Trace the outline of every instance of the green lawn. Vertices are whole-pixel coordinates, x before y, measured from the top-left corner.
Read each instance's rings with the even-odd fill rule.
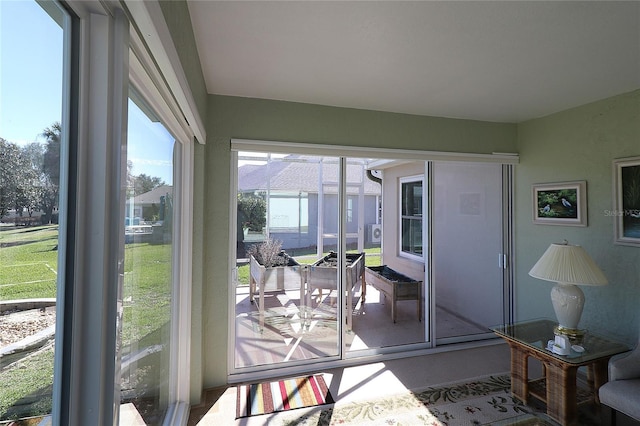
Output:
[[[125,353],[131,346],[139,350],[162,342],[168,338],[167,324],[171,314],[171,244],[155,245],[143,243],[125,245],[125,268],[123,294],[122,348]],[[45,226],[7,229],[0,227],[0,300],[10,300],[30,298],[55,297],[56,291],[58,226]],[[29,357],[11,368],[0,370],[0,421],[15,416],[14,407],[21,407],[26,410],[20,415],[35,415],[49,413],[51,404],[50,390],[53,378],[53,348]],[[366,266],[380,265],[380,248],[366,249]],[[318,259],[315,253],[296,253],[296,259],[303,264],[309,264]],[[248,286],[248,264],[238,268],[239,282]]]
[[[166,325],[171,318],[171,244],[157,245],[138,243],[125,245],[125,270],[123,292],[122,352],[137,350],[159,343],[168,338]],[[48,226],[17,228],[0,228],[0,301],[56,296],[58,226]],[[51,388],[53,380],[53,347],[29,356],[9,367],[2,365],[0,376],[0,420],[49,413],[51,408]]]
[[[36,353],[19,361],[15,367],[4,370],[0,373],[0,395],[0,420],[12,419],[49,414],[51,410],[52,397],[53,367],[54,350],[52,346],[46,349]]]
[[[125,248],[125,270],[123,292],[123,315],[122,338],[123,346],[127,346],[130,342],[139,340],[152,334],[170,320],[171,282],[172,278],[171,263],[171,245],[152,245],[144,243],[138,244],[127,244]],[[158,340],[150,343],[159,343]]]
[[[122,340],[124,345],[154,332],[169,320],[171,292],[171,245],[152,245],[143,243],[125,245],[125,274],[123,291],[124,311]],[[0,301],[33,298],[51,298],[56,296],[58,225],[49,226],[2,229],[0,234]]]
[[[56,296],[58,225],[10,228],[0,228],[0,301],[32,298],[51,298]],[[0,369],[0,419],[23,417],[49,413],[51,406],[51,388],[53,381],[53,346],[47,348],[17,362],[12,367]]]
[[[58,226],[53,224],[48,226],[30,227],[6,229],[0,228],[0,300],[11,300],[27,298],[48,298],[55,297],[56,293],[57,258],[58,254],[57,250]]]

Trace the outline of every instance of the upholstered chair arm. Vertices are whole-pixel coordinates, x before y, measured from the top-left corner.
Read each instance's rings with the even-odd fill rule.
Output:
[[[609,363],[609,380],[612,381],[616,380],[635,379],[640,378],[640,346],[630,353],[620,355],[612,358]]]

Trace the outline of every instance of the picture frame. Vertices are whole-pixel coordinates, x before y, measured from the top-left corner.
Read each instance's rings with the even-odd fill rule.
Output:
[[[587,204],[586,181],[578,181],[551,183],[537,184],[532,185],[533,221],[536,224],[574,226],[587,226]]]
[[[640,247],[640,157],[631,157],[629,158],[617,159],[613,161],[614,203],[614,210],[605,212],[607,214],[614,217],[614,244]]]

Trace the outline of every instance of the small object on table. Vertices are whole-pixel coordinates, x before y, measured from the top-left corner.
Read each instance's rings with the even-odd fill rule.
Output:
[[[556,335],[554,342],[552,346],[552,352],[559,355],[567,355],[571,353],[569,338],[566,336],[560,336]]]
[[[579,353],[583,353],[585,351],[584,347],[583,347],[579,345],[572,345],[572,347],[571,347],[575,352]]]

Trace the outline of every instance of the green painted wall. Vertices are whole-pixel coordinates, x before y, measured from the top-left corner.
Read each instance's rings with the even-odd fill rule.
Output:
[[[460,120],[325,106],[289,102],[210,95],[208,133],[217,138],[242,138],[307,143],[385,148],[415,149],[478,153],[513,152],[515,148],[516,125],[512,124],[492,123],[467,120]]]
[[[631,343],[636,342],[640,325],[640,247],[613,245],[613,218],[604,211],[614,209],[612,174],[612,159],[640,156],[640,91],[635,91],[538,119],[518,124],[518,149],[521,163],[516,167],[515,210],[517,318],[524,319],[546,316],[555,318],[550,299],[551,283],[529,277],[528,272],[549,245],[567,239],[570,243],[582,245],[601,268],[609,280],[609,285],[601,287],[582,287],[587,298],[580,327],[609,332]],[[588,227],[580,227],[537,225],[532,223],[532,183],[587,180]]]
[[[209,95],[207,126],[208,140],[204,150],[204,184],[205,216],[203,229],[195,229],[195,234],[204,234],[203,263],[203,317],[205,365],[204,387],[226,384],[227,374],[227,361],[228,323],[230,316],[228,299],[229,295],[229,212],[231,161],[230,138],[238,138],[369,147],[414,149],[479,153],[514,152],[516,148],[516,125],[418,116],[266,100]]]

